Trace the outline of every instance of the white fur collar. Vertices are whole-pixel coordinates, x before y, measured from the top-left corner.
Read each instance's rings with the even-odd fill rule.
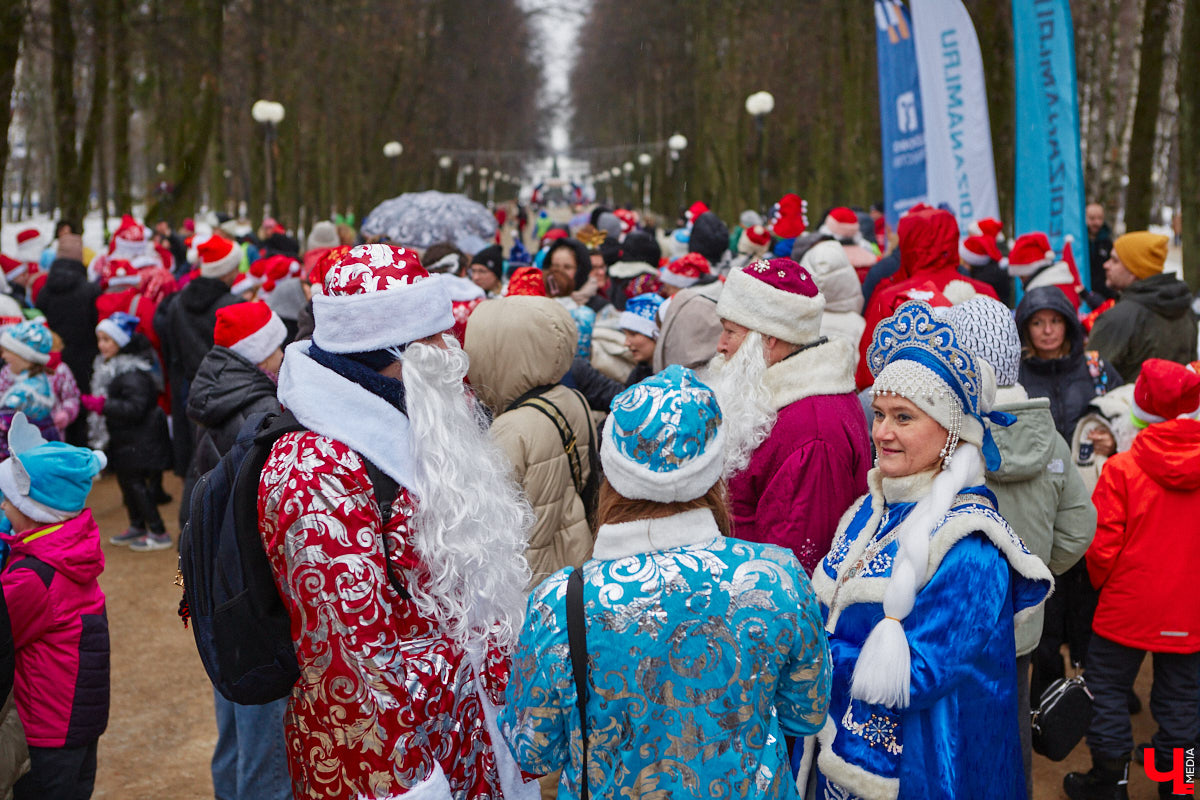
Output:
[[[608,269],[610,277],[618,279],[629,279],[641,274],[659,275],[658,270],[653,266],[645,262],[633,261],[620,261],[611,265]]]
[[[314,361],[308,354],[309,341],[298,341],[287,347],[279,376],[278,399],[308,429],[342,442],[370,460],[384,473],[406,488],[413,486],[414,460],[411,451],[409,419],[386,401]]]
[[[765,384],[771,396],[772,410],[777,411],[799,400],[813,396],[844,394],[855,391],[854,372],[855,365],[854,348],[848,341],[838,337],[832,337],[825,344],[802,351],[769,367],[765,375]]]
[[[929,493],[932,487],[934,478],[941,472],[940,467],[911,475],[895,478],[885,477],[877,468],[869,471],[868,478],[869,484],[873,491],[879,492],[889,503],[910,502],[916,502]]]
[[[593,557],[598,560],[615,560],[631,556],[712,542],[721,536],[711,509],[701,508],[687,511],[668,517],[602,525],[597,532],[593,553]]]

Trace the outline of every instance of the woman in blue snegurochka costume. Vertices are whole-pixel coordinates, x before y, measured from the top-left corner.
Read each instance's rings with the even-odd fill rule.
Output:
[[[802,567],[788,549],[725,538],[730,526],[723,488],[721,414],[713,392],[684,367],[674,366],[618,394],[604,430],[601,453],[607,483],[601,489],[594,557],[582,567],[588,660],[587,773],[591,797],[797,798],[797,790],[789,766],[786,738],[816,733],[825,719],[830,677],[828,651],[815,598]],[[544,775],[562,768],[558,798],[579,798],[583,752],[566,623],[566,590],[573,567],[550,576],[532,593],[500,723],[522,769]]]
[[[935,318],[929,305],[910,301],[877,327],[867,358],[873,376],[873,440],[879,456],[868,477],[869,493],[846,512],[830,551],[812,577],[829,636],[834,672],[828,719],[818,736],[806,743],[802,775],[816,745],[817,797],[821,800],[1025,798],[1025,784],[1018,726],[1017,692],[1013,617],[1036,608],[1048,595],[1052,577],[1043,563],[1027,551],[996,509],[996,499],[984,485],[983,468],[997,469],[1000,460],[985,420],[1008,426],[1013,420],[990,409],[996,384],[990,367],[960,345],[952,324]]]

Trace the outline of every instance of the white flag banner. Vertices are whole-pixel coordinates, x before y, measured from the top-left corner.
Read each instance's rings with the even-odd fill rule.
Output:
[[[1000,218],[983,67],[978,40],[968,12],[960,0],[910,0],[914,39],[924,120],[928,203],[951,210],[963,231],[974,221],[988,217]]]

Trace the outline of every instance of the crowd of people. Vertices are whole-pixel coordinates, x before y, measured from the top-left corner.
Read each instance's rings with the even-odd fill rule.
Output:
[[[629,209],[597,207],[574,229],[541,216],[532,241],[504,230],[480,253],[363,238],[347,225],[323,220],[299,237],[271,218],[256,232],[236,219],[149,228],[127,215],[98,255],[84,250],[77,223],[61,222],[50,244],[32,227],[0,261],[0,456],[0,600],[0,784],[19,800],[90,797],[108,714],[109,648],[100,532],[86,505],[92,482],[107,470],[119,486],[129,525],[108,542],[137,552],[170,548],[241,437],[266,415],[288,413],[297,425],[271,444],[251,512],[289,625],[299,677],[287,695],[249,706],[213,690],[219,736],[211,767],[216,798],[468,798],[601,797],[1032,798],[1033,720],[1070,676],[1083,672],[1091,711],[1079,721],[1094,767],[1062,778],[1072,800],[1126,798],[1131,758],[1165,773],[1200,734],[1200,607],[1188,582],[1200,551],[1200,364],[1193,296],[1166,268],[1168,237],[1137,230],[1112,239],[1099,206],[1088,206],[1090,280],[1039,231],[1021,232],[1007,247],[996,219],[961,229],[951,212],[918,204],[890,231],[879,209],[833,208],[810,230],[804,200],[788,193],[764,216],[745,210],[733,228],[699,201],[661,230]],[[1134,681],[1146,653],[1154,653],[1150,711],[1159,727],[1150,744],[1133,741]],[[163,519],[166,471],[183,478],[179,519]]]

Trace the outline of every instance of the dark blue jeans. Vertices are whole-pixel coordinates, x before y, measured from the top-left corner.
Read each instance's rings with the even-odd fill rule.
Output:
[[[1128,702],[1128,697],[1147,651],[1126,647],[1094,633],[1088,650],[1085,677],[1094,697],[1094,713],[1087,739],[1093,757],[1116,759],[1129,757],[1134,745]],[[1200,728],[1200,654],[1154,653],[1150,710],[1159,728],[1152,738],[1154,749],[1169,762],[1173,749],[1194,746]]]
[[[287,697],[264,705],[238,705],[226,699],[214,689],[218,739],[211,763],[215,800],[292,800],[292,791],[288,771],[283,719],[287,703]]]

